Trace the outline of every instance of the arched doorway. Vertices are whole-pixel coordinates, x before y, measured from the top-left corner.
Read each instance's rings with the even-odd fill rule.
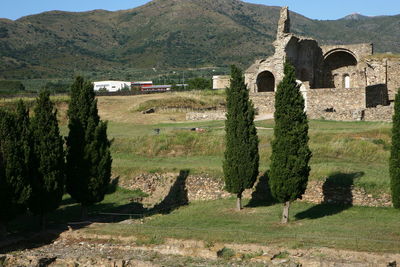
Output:
[[[356,72],[357,61],[354,55],[349,52],[340,50],[339,51],[335,51],[329,54],[324,60],[323,68],[324,76],[324,87],[329,88],[350,88],[351,85],[349,73],[353,73]]]
[[[275,78],[273,74],[269,71],[262,71],[257,77],[257,82],[256,80],[258,91],[259,92],[274,92],[275,90]]]

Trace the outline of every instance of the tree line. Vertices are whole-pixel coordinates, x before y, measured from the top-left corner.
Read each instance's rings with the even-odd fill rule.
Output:
[[[39,216],[43,229],[46,224],[46,214],[58,208],[65,193],[69,193],[76,201],[82,205],[82,215],[85,216],[87,212],[87,206],[103,200],[107,188],[110,181],[112,160],[110,150],[111,143],[107,136],[107,123],[100,120],[92,84],[81,77],[77,77],[71,88],[71,98],[68,113],[69,120],[68,124],[69,132],[65,140],[60,133],[57,117],[57,110],[52,102],[48,91],[42,91],[37,98],[32,114],[21,99],[14,110],[0,110],[0,233],[5,233],[6,223],[19,215],[27,212]]]

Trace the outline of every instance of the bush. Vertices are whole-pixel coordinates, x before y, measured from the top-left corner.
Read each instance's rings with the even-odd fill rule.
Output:
[[[236,254],[234,250],[229,248],[224,247],[224,248],[220,250],[217,252],[217,256],[226,260],[228,260],[234,256],[236,255],[234,254]]]
[[[44,87],[46,90],[52,93],[64,93],[69,92],[70,88],[70,85],[71,84],[60,81],[57,81],[53,82],[47,82]]]
[[[191,90],[203,90],[212,89],[212,81],[213,80],[200,77],[199,77],[192,79],[188,80],[188,89]]]

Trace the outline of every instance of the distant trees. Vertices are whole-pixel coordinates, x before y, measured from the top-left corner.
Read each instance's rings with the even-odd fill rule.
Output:
[[[23,91],[25,91],[25,86],[20,81],[6,80],[0,80],[0,92],[9,93],[17,93]]]
[[[254,184],[258,175],[259,160],[258,147],[259,142],[256,129],[254,123],[255,111],[253,105],[249,99],[249,93],[244,82],[244,78],[241,70],[235,66],[231,66],[231,84],[227,91],[227,118],[225,123],[226,137],[226,148],[224,156],[223,167],[225,182],[225,187],[228,192],[233,193],[237,195],[237,208],[239,211],[242,207],[241,199],[243,190],[251,188]]]
[[[198,77],[188,80],[188,89],[191,90],[201,90],[212,89],[212,80],[201,77]]]
[[[82,216],[86,218],[87,212],[87,206],[103,200],[105,193],[110,181],[111,173],[111,165],[112,161],[110,151],[110,142],[107,137],[107,124],[99,119],[97,105],[92,84],[81,77],[77,77],[71,88],[71,98],[68,111],[69,123],[69,134],[67,138],[67,192],[82,205]]]
[[[391,182],[390,182],[392,197],[392,203],[395,208],[400,209],[400,95],[398,92],[395,97],[394,114],[393,118],[392,139],[392,143],[390,160],[389,165]]]
[[[279,201],[284,203],[284,207],[282,217],[282,223],[288,223],[290,203],[303,195],[307,185],[310,168],[308,164],[312,154],[308,146],[308,123],[306,114],[304,111],[304,101],[296,81],[294,67],[286,62],[284,69],[285,76],[278,86],[275,98],[275,110],[274,117],[275,121],[274,134],[274,139],[272,143],[272,149],[270,173],[270,186],[273,196]]]
[[[42,220],[42,227],[46,226],[45,218],[45,214],[58,208],[64,192],[65,172],[65,167],[63,145],[63,140],[60,134],[57,119],[57,113],[47,91],[42,91],[38,97],[36,106],[34,110],[35,114],[31,122],[33,150],[33,162],[32,166],[34,170],[31,176],[32,193],[28,203],[30,209],[33,213],[41,216]]]

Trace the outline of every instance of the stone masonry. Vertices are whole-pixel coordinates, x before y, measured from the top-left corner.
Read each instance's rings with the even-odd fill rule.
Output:
[[[275,54],[268,58],[257,60],[245,71],[245,81],[249,89],[251,98],[260,113],[270,113],[274,111],[274,93],[278,84],[283,78],[284,63],[288,61],[294,65],[298,81],[306,103],[306,110],[309,118],[326,118],[334,120],[387,120],[392,117],[393,109],[389,102],[393,101],[398,88],[400,88],[400,58],[391,54],[373,55],[373,45],[369,43],[345,45],[334,45],[320,46],[315,39],[296,36],[290,32],[290,20],[288,8],[284,6],[281,11],[276,40],[274,44]]]

